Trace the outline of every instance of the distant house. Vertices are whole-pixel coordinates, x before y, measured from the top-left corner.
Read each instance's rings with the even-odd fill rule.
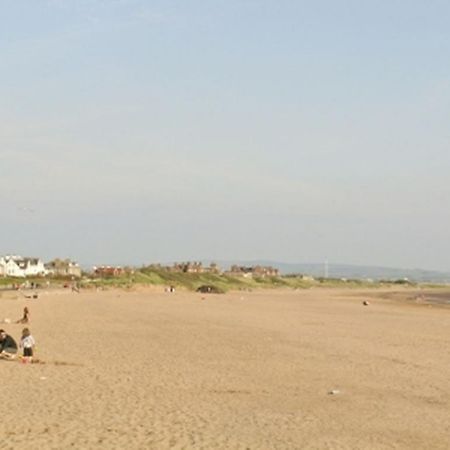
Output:
[[[175,272],[192,273],[203,273],[205,272],[205,268],[203,266],[201,262],[187,262],[185,263],[176,263],[172,266],[171,271]]]
[[[301,275],[301,277],[300,277],[302,281],[311,282],[315,281],[314,280],[314,277],[310,275]]]
[[[8,255],[6,256],[0,257],[0,275],[14,277],[41,276],[46,275],[47,271],[42,260],[38,258],[23,257],[16,255]]]
[[[187,262],[177,263],[177,262],[170,266],[166,266],[161,264],[151,264],[142,268],[148,270],[162,271],[176,273],[203,274],[203,273],[220,274],[221,270],[217,264],[213,262],[208,265],[210,266],[205,266],[200,262]]]
[[[256,277],[274,277],[279,276],[279,269],[269,266],[259,266],[261,265],[253,266],[243,266],[233,265],[227,273],[231,275],[238,276],[242,276],[247,278]]]
[[[2,276],[15,277],[25,277],[24,271],[23,271],[15,261],[12,256],[6,256],[0,258],[0,273]]]
[[[235,276],[242,276],[247,278],[252,277],[253,273],[253,268],[251,267],[244,266],[232,265],[227,273],[227,274]]]
[[[209,267],[205,268],[205,271],[214,274],[220,274],[221,272],[221,268],[216,263],[212,262],[213,263],[210,263]]]
[[[115,277],[123,275],[126,272],[125,269],[119,266],[113,267],[115,266],[95,266],[94,265],[93,270],[94,275],[102,277]]]
[[[74,262],[69,259],[63,260],[58,258],[50,262],[45,265],[48,272],[53,275],[59,276],[80,278],[82,273],[81,268],[78,263]]]

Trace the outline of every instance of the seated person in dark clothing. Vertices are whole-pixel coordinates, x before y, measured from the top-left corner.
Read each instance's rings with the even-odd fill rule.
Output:
[[[16,356],[17,352],[17,344],[14,339],[3,330],[1,328],[0,333],[0,358],[5,359],[12,359]]]
[[[27,307],[24,307],[23,316],[22,318],[16,321],[16,323],[20,323],[25,324],[29,322],[29,311]]]

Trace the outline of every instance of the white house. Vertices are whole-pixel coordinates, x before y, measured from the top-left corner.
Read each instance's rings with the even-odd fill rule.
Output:
[[[14,260],[21,258],[16,255],[8,255],[0,258],[0,263],[1,271],[3,276],[24,277],[24,272]]]
[[[0,274],[4,276],[19,277],[23,277],[25,276],[24,272],[15,261],[15,258],[20,258],[16,256],[6,256],[0,258]]]
[[[16,255],[7,255],[9,256],[0,257],[0,275],[6,276],[17,277],[22,277],[44,275],[47,273],[43,262],[38,258],[30,258],[28,257],[24,258],[20,256]]]

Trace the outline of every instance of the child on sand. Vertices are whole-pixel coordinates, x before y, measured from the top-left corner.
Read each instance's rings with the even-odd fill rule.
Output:
[[[21,342],[20,343],[20,347],[23,348],[23,355],[24,359],[31,360],[33,356],[33,349],[35,346],[35,341],[28,328],[24,328],[22,332]]]
[[[29,311],[27,307],[24,307],[23,315],[24,316],[15,323],[22,323],[24,324],[29,322]]]

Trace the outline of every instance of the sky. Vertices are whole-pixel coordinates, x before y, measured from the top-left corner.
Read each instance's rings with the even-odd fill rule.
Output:
[[[450,26],[450,3],[444,0],[314,0],[238,0],[183,1],[121,0],[0,0],[0,254],[72,258],[83,264],[133,264],[193,260],[259,260],[362,264],[450,271]]]

